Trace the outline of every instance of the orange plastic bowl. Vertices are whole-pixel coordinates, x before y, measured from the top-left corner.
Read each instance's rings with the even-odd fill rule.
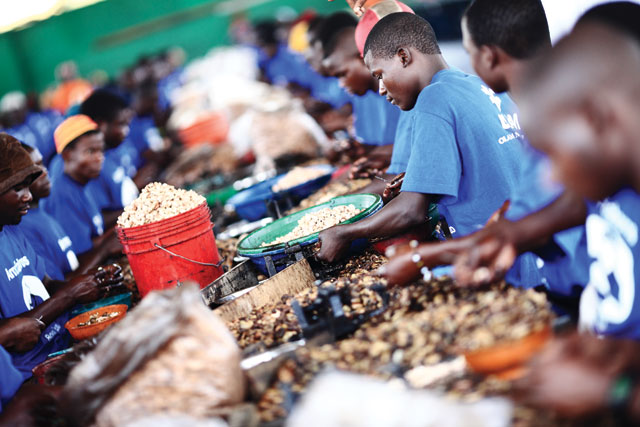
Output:
[[[498,345],[489,348],[471,351],[464,353],[464,355],[468,365],[474,372],[487,375],[495,375],[502,379],[509,380],[518,378],[522,376],[526,373],[525,366],[528,361],[545,346],[551,336],[551,327],[549,326],[541,330],[533,333],[519,340]]]
[[[79,341],[92,337],[101,332],[109,326],[121,320],[126,314],[128,307],[126,304],[117,304],[97,308],[81,314],[71,319],[65,324],[65,328],[69,331],[73,338]],[[118,315],[102,322],[84,326],[79,326],[77,325],[88,321],[92,315],[108,313],[114,313],[118,313]]]

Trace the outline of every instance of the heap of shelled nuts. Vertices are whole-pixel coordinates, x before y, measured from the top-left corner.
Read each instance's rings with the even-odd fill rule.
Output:
[[[331,208],[323,208],[316,211],[307,213],[299,219],[296,227],[290,232],[270,242],[264,242],[261,246],[269,246],[288,242],[326,229],[339,224],[359,214],[362,211],[350,204],[348,205],[341,205]]]
[[[361,189],[371,183],[371,179],[353,179],[355,180],[337,181],[332,181],[316,192],[307,198],[301,201],[299,205],[288,212],[289,214],[324,203],[336,197],[344,195]]]
[[[142,191],[136,200],[126,207],[118,219],[118,226],[125,228],[140,226],[163,220],[186,212],[206,203],[206,199],[194,191],[190,191],[179,189],[167,184],[155,182],[147,185]]]
[[[279,180],[271,189],[275,192],[283,191],[297,186],[301,184],[327,174],[327,170],[322,168],[314,167],[295,167]]]

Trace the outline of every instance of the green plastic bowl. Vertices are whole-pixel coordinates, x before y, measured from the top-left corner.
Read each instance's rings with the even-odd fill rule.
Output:
[[[217,205],[223,205],[233,196],[239,192],[235,189],[233,185],[231,185],[209,193],[205,196],[208,206],[213,207]]]
[[[267,252],[272,252],[293,245],[300,243],[307,243],[313,240],[317,240],[319,232],[314,233],[285,243],[267,246],[260,246],[265,242],[271,242],[284,235],[288,234],[298,225],[298,221],[305,215],[309,213],[318,211],[324,208],[352,204],[358,209],[363,210],[358,214],[340,224],[347,224],[356,222],[371,215],[381,208],[383,203],[380,195],[364,193],[366,194],[356,194],[336,197],[327,202],[300,211],[285,217],[279,219],[255,231],[244,238],[238,245],[238,255],[242,256],[257,255]]]

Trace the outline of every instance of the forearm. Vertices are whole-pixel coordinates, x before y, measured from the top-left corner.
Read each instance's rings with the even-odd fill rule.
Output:
[[[371,149],[368,154],[370,158],[386,159],[390,162],[393,150],[393,143],[385,145],[377,146]]]
[[[369,238],[383,238],[393,236],[402,233],[411,228],[425,222],[429,204],[429,196],[419,193],[403,192],[386,205],[377,213],[369,217],[354,224],[343,226],[345,235],[351,240],[353,240],[364,237]]]
[[[79,268],[73,272],[68,275],[67,278],[74,277],[78,275],[87,273],[91,269],[101,265],[105,261],[108,256],[105,252],[102,246],[98,246],[93,249],[78,256]]]
[[[369,193],[381,195],[384,191],[386,187],[388,181],[390,181],[395,175],[385,174],[382,177],[384,180],[373,178],[370,184],[358,190],[354,191],[348,194],[360,194]]]
[[[30,311],[21,314],[22,317],[30,317],[41,320],[43,322],[48,325],[54,321],[60,315],[75,305],[76,300],[69,292],[61,291]]]
[[[512,223],[513,232],[516,239],[515,245],[520,253],[536,249],[549,242],[552,236],[559,232],[585,223],[586,215],[586,207],[583,199],[569,192],[566,191],[553,202],[544,208],[518,221]]]

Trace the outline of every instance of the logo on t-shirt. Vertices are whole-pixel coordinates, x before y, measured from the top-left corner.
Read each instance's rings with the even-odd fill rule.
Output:
[[[521,134],[520,132],[521,128],[517,113],[510,114],[502,112],[502,100],[496,95],[494,91],[486,86],[481,85],[482,92],[489,97],[491,103],[495,105],[499,112],[498,117],[502,127],[506,131],[513,131],[499,138],[498,143],[502,145],[508,142],[521,138]]]
[[[24,268],[30,265],[29,259],[24,255],[22,258],[14,260],[13,266],[9,268],[5,268],[5,270],[8,280],[12,280],[17,277],[21,274]]]

